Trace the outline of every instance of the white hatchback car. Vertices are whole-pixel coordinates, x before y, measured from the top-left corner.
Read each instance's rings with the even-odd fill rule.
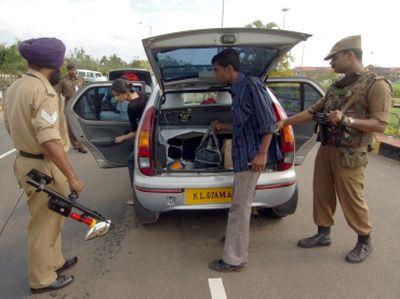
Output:
[[[130,130],[125,104],[117,103],[110,90],[111,82],[93,82],[82,88],[74,98],[70,100],[67,109],[67,116],[75,136],[86,144],[101,168],[126,166],[126,159],[134,145],[136,156],[134,179],[135,211],[138,223],[155,223],[160,213],[175,210],[195,210],[229,208],[232,197],[233,170],[226,163],[214,168],[201,169],[194,167],[193,162],[195,151],[211,122],[216,119],[227,122],[231,122],[231,97],[228,91],[230,86],[223,86],[215,80],[211,60],[214,55],[226,48],[235,48],[240,54],[242,72],[248,75],[257,76],[269,85],[268,90],[273,101],[275,113],[278,120],[287,117],[284,108],[290,113],[299,112],[323,96],[324,90],[311,80],[303,78],[280,78],[267,80],[268,73],[280,59],[296,44],[307,39],[310,35],[302,33],[276,30],[245,28],[225,28],[188,31],[148,38],[143,41],[146,53],[158,83],[152,92],[140,123],[135,143],[127,142],[115,144],[113,138]],[[291,127],[283,128],[278,137],[284,158],[277,164],[268,166],[266,171],[260,176],[256,189],[253,206],[267,208],[278,216],[293,214],[297,207],[298,195],[294,164],[295,160],[300,163],[315,140],[313,124],[294,126],[298,151],[295,151],[295,136]],[[217,136],[221,144],[229,144],[232,135],[223,132]]]

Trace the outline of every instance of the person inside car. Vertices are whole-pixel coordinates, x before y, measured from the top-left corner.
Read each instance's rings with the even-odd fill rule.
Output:
[[[130,123],[130,132],[124,135],[118,136],[114,139],[115,143],[121,143],[128,140],[134,141],[138,125],[143,113],[145,107],[147,103],[148,98],[146,94],[138,91],[135,91],[132,84],[122,79],[117,79],[112,83],[111,88],[113,94],[116,100],[120,102],[124,101],[128,102],[128,106],[127,110]],[[134,160],[134,149],[127,157],[128,168],[131,185],[133,189],[133,184]],[[133,199],[126,202],[129,205],[133,205]]]

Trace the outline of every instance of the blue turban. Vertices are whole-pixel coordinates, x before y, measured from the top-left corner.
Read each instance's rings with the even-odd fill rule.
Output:
[[[22,57],[26,59],[30,63],[41,67],[53,69],[58,69],[63,65],[66,48],[64,44],[61,40],[54,38],[39,38],[37,39],[32,39],[26,40],[20,43],[19,47],[19,51]]]

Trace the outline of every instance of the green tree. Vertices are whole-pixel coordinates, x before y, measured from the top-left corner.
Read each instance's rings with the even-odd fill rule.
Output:
[[[141,60],[136,58],[130,62],[129,65],[131,67],[136,68],[145,69],[149,70],[150,68],[149,62],[146,60]]]
[[[274,22],[272,22],[264,24],[260,20],[256,20],[251,23],[246,25],[245,27],[250,28],[257,28],[274,29],[280,29],[278,25]]]
[[[97,61],[88,54],[86,52],[83,48],[74,48],[74,50],[67,56],[65,60],[65,64],[72,63],[74,63],[77,67],[77,68],[93,70],[98,71],[99,66]]]
[[[124,68],[128,66],[128,64],[124,61],[116,54],[113,54],[109,56],[110,57],[104,56],[98,61],[99,69],[102,73],[106,73],[113,69],[117,69]]]
[[[74,63],[77,68],[93,70],[102,72],[104,74],[113,69],[117,69],[129,67],[132,67],[144,69],[151,69],[147,60],[142,60],[137,57],[129,63],[126,62],[116,54],[113,54],[109,56],[104,56],[99,59],[94,58],[82,48],[74,48],[66,57],[63,66],[61,67],[61,71],[64,76],[67,72],[66,67],[68,63]],[[18,46],[19,42],[17,41],[14,45],[8,46],[0,43],[0,74],[15,76],[19,76],[27,71],[27,62],[19,55]]]
[[[294,76],[294,73],[290,66],[291,62],[293,62],[295,58],[288,53],[287,54],[283,56],[274,69],[270,71],[269,76],[270,77],[281,77]],[[251,23],[246,25],[245,27],[250,28],[254,28],[275,29],[280,29],[280,27],[274,22],[265,23],[265,24],[261,21],[260,20],[256,20]]]
[[[25,60],[20,56],[18,49],[18,42],[8,47],[5,45],[0,45],[0,73],[11,75],[21,75],[27,71],[27,64]]]

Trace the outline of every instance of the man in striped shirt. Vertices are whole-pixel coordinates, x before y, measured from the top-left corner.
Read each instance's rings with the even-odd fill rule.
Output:
[[[247,263],[248,254],[251,207],[258,178],[267,165],[275,163],[282,158],[278,143],[273,134],[276,120],[271,100],[263,83],[257,77],[248,77],[240,72],[240,61],[238,52],[232,49],[226,49],[212,58],[215,75],[218,82],[232,85],[230,92],[232,96],[232,124],[222,123],[214,121],[213,126],[216,131],[232,131],[232,156],[234,172],[234,190],[232,203],[229,213],[224,249],[223,258],[210,263],[209,268],[215,271],[224,272],[241,270]]]

